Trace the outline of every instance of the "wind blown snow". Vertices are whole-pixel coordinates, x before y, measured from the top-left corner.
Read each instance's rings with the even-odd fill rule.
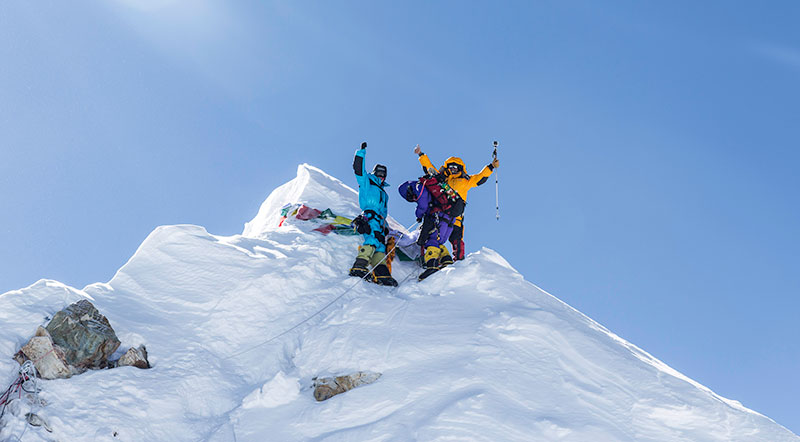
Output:
[[[278,228],[281,206],[296,202],[352,217],[359,213],[354,190],[315,167],[300,165],[297,178],[273,191],[241,235],[220,238],[195,225],[165,226],[155,229],[109,282],[92,284],[80,290],[42,279],[32,286],[0,295],[0,368],[0,378],[8,386],[16,376],[18,364],[10,358],[55,312],[80,299],[90,299],[110,321],[125,348],[146,344],[153,369],[127,367],[89,372],[67,379],[40,382],[45,405],[36,411],[54,431],[26,426],[25,417],[31,406],[23,400],[15,400],[0,423],[0,440],[23,440],[209,441],[412,441],[457,440],[500,441],[799,441],[798,437],[766,417],[713,393],[530,283],[498,254],[486,247],[418,284],[418,266],[408,262],[394,262],[393,275],[402,284],[397,289],[378,286],[347,277],[360,237],[318,234],[310,222],[289,219]],[[316,403],[311,392],[312,378],[362,371],[383,373],[377,382]]]

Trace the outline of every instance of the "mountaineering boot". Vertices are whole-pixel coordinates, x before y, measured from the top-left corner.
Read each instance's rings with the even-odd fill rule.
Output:
[[[359,277],[360,278],[364,278],[368,273],[367,265],[369,263],[366,259],[358,257],[355,261],[351,269],[350,268],[349,276]]]
[[[439,258],[441,253],[441,249],[436,246],[430,246],[425,249],[424,258],[424,262],[423,267],[426,269],[439,269]]]
[[[425,269],[419,276],[417,281],[421,281],[425,279],[439,270],[435,268]]]
[[[430,246],[426,248],[424,255],[424,262],[423,266],[426,270],[419,276],[418,280],[421,281],[429,276],[439,270],[439,257],[441,253],[441,248],[434,246]]]
[[[445,245],[441,245],[440,247],[441,251],[439,261],[439,267],[440,269],[445,267],[451,264],[453,264],[453,259],[450,254]]]
[[[369,245],[363,245],[359,248],[359,252],[355,261],[349,273],[350,276],[354,276],[362,278],[366,276],[369,272],[367,268],[369,262],[373,257],[375,250],[375,246]]]
[[[369,266],[373,269],[368,278],[366,280],[383,286],[386,281],[385,276],[391,277],[390,271],[385,264],[386,258],[386,253],[375,251],[369,259]],[[383,276],[385,277],[379,281],[379,276]],[[384,267],[384,269],[377,269],[380,267]]]
[[[374,268],[373,273],[375,280],[374,282],[379,285],[390,286],[397,286],[398,284],[396,280],[392,277],[388,268],[386,264],[383,263]]]

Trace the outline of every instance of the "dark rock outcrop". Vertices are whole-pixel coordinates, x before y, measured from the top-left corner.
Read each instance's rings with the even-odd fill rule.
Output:
[[[357,372],[349,375],[339,376],[332,378],[314,378],[314,396],[317,401],[324,401],[334,396],[345,392],[357,387],[375,382],[381,375],[381,373],[365,372]]]
[[[108,359],[119,346],[120,342],[106,317],[101,314],[88,300],[81,300],[56,313],[46,328],[55,344],[63,350],[67,363],[79,369],[102,368],[107,367]]]
[[[150,368],[147,351],[144,345],[129,349],[119,360],[111,361],[107,359],[120,347],[120,342],[108,320],[88,300],[81,300],[56,313],[46,328],[38,327],[35,335],[14,357],[21,365],[29,360],[33,362],[39,377],[46,379],[67,378],[91,369],[113,368],[119,366],[133,366],[145,369]]]
[[[61,348],[54,344],[50,335],[45,328],[39,326],[34,336],[30,340],[14,357],[21,365],[28,360],[34,361],[34,365],[40,377],[44,379],[52,379],[67,378],[71,376],[73,372],[68,365],[64,353]]]
[[[133,366],[142,369],[148,369],[151,367],[147,358],[147,351],[145,345],[141,345],[136,348],[132,347],[116,362],[116,366],[120,367],[125,366]]]

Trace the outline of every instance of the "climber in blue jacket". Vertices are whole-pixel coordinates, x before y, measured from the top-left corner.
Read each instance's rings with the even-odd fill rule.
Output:
[[[348,275],[363,278],[369,274],[368,265],[372,267],[372,281],[380,285],[397,286],[397,281],[393,278],[385,261],[386,253],[386,218],[388,210],[388,195],[384,188],[389,184],[385,182],[387,171],[386,166],[377,163],[371,173],[366,173],[365,160],[367,143],[363,142],[360,149],[356,151],[353,164],[354,171],[359,187],[359,204],[362,212],[354,221],[354,225],[358,232],[362,234],[364,240],[354,263]]]

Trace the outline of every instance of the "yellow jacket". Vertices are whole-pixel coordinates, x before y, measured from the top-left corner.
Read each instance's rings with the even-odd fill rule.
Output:
[[[468,191],[473,188],[484,183],[488,177],[492,174],[494,168],[490,165],[485,166],[477,175],[465,176],[464,172],[465,166],[463,161],[457,157],[449,157],[440,170],[447,176],[447,184],[458,193],[466,203]],[[425,170],[432,169],[436,169],[426,154],[423,153],[419,155],[419,161]],[[461,171],[456,174],[451,174],[445,165],[455,162],[461,166]]]

